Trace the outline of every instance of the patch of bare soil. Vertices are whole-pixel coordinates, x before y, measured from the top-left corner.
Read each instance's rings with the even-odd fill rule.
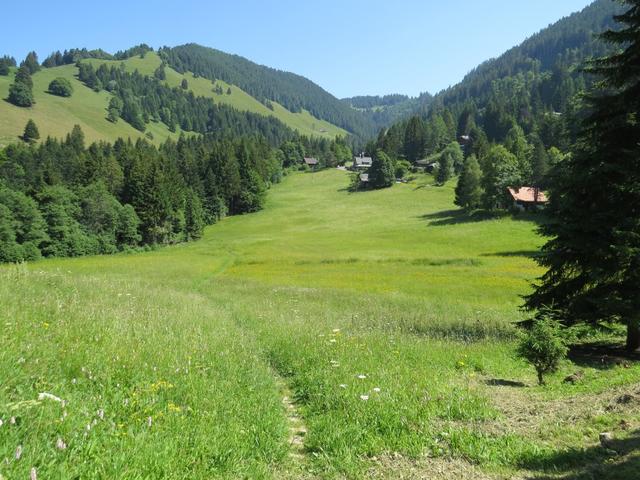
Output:
[[[426,458],[415,460],[407,459],[397,455],[389,455],[373,459],[373,464],[367,472],[366,478],[371,479],[406,480],[448,480],[452,479],[461,480],[516,480],[522,477],[486,473],[476,466],[464,460],[444,457],[440,458]]]

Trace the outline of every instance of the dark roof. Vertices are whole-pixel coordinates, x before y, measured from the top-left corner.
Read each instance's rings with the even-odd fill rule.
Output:
[[[513,199],[520,202],[527,203],[547,203],[548,200],[544,192],[539,189],[532,187],[520,187],[519,189],[515,189],[510,187],[508,189]]]
[[[416,161],[416,165],[423,166],[434,166],[438,164],[438,162],[428,159],[423,159]]]
[[[317,159],[312,157],[304,157],[304,163],[308,165],[316,165],[319,163]]]
[[[372,163],[372,158],[370,157],[354,157],[354,164],[357,166],[366,166],[364,165],[370,166]]]

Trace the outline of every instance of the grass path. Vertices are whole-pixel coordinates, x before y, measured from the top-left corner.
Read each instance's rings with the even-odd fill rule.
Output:
[[[566,364],[545,389],[535,385],[534,370],[514,357],[512,322],[523,317],[518,307],[530,281],[541,273],[529,256],[540,244],[531,217],[472,219],[452,208],[453,186],[433,187],[428,176],[383,191],[349,194],[347,173],[334,170],[289,176],[270,192],[265,210],[251,215],[229,218],[207,229],[201,241],[140,254],[49,260],[0,270],[0,446],[0,474],[8,478],[27,478],[32,467],[44,478],[580,478],[595,472],[603,479],[631,478],[638,466],[640,415],[640,366],[604,362]],[[611,430],[622,453],[614,459],[599,446],[598,433]],[[578,385],[562,384],[562,377],[579,369],[585,374]],[[37,398],[45,391],[65,400],[65,406]],[[616,402],[621,395],[630,395],[629,404]],[[58,437],[66,443],[66,450],[56,448]]]

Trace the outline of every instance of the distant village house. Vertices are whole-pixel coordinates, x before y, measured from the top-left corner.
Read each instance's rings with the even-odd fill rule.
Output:
[[[362,154],[359,156],[354,157],[354,159],[352,167],[353,170],[361,170],[370,168],[372,164],[372,158],[370,157],[366,157]]]
[[[312,169],[316,169],[319,165],[319,161],[315,158],[311,157],[304,157],[304,162],[308,167]]]
[[[513,201],[514,207],[520,210],[527,211],[533,209],[541,209],[548,203],[548,199],[545,193],[538,188],[532,187],[527,187],[513,188],[509,187],[508,191]]]

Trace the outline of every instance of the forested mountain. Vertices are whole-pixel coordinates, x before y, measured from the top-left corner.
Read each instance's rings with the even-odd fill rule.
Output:
[[[211,80],[221,80],[236,85],[266,104],[270,101],[276,101],[292,112],[298,112],[303,109],[309,111],[312,115],[345,129],[351,133],[364,138],[371,135],[377,128],[372,116],[357,112],[311,81],[299,75],[256,64],[238,55],[232,55],[213,49],[194,44],[187,44],[182,46],[160,49],[159,54],[170,66],[179,72],[191,71],[195,74]]]
[[[466,156],[475,154],[484,170],[490,169],[491,158],[512,161],[505,154],[514,156],[513,165],[505,171],[495,172],[504,184],[529,184],[539,182],[549,164],[559,159],[575,139],[579,113],[582,101],[580,94],[595,81],[582,68],[587,60],[609,53],[612,47],[598,38],[597,34],[616,26],[612,16],[622,11],[620,4],[611,0],[597,0],[586,8],[549,26],[499,57],[485,62],[472,71],[458,84],[422,102],[413,118],[403,120],[380,133],[377,140],[368,146],[371,153],[380,148],[393,158],[405,158],[413,163],[426,156],[438,161],[445,148],[453,143],[462,143]],[[491,157],[490,150],[495,144],[506,147],[495,156]],[[458,173],[463,166],[459,162],[455,169]]]

